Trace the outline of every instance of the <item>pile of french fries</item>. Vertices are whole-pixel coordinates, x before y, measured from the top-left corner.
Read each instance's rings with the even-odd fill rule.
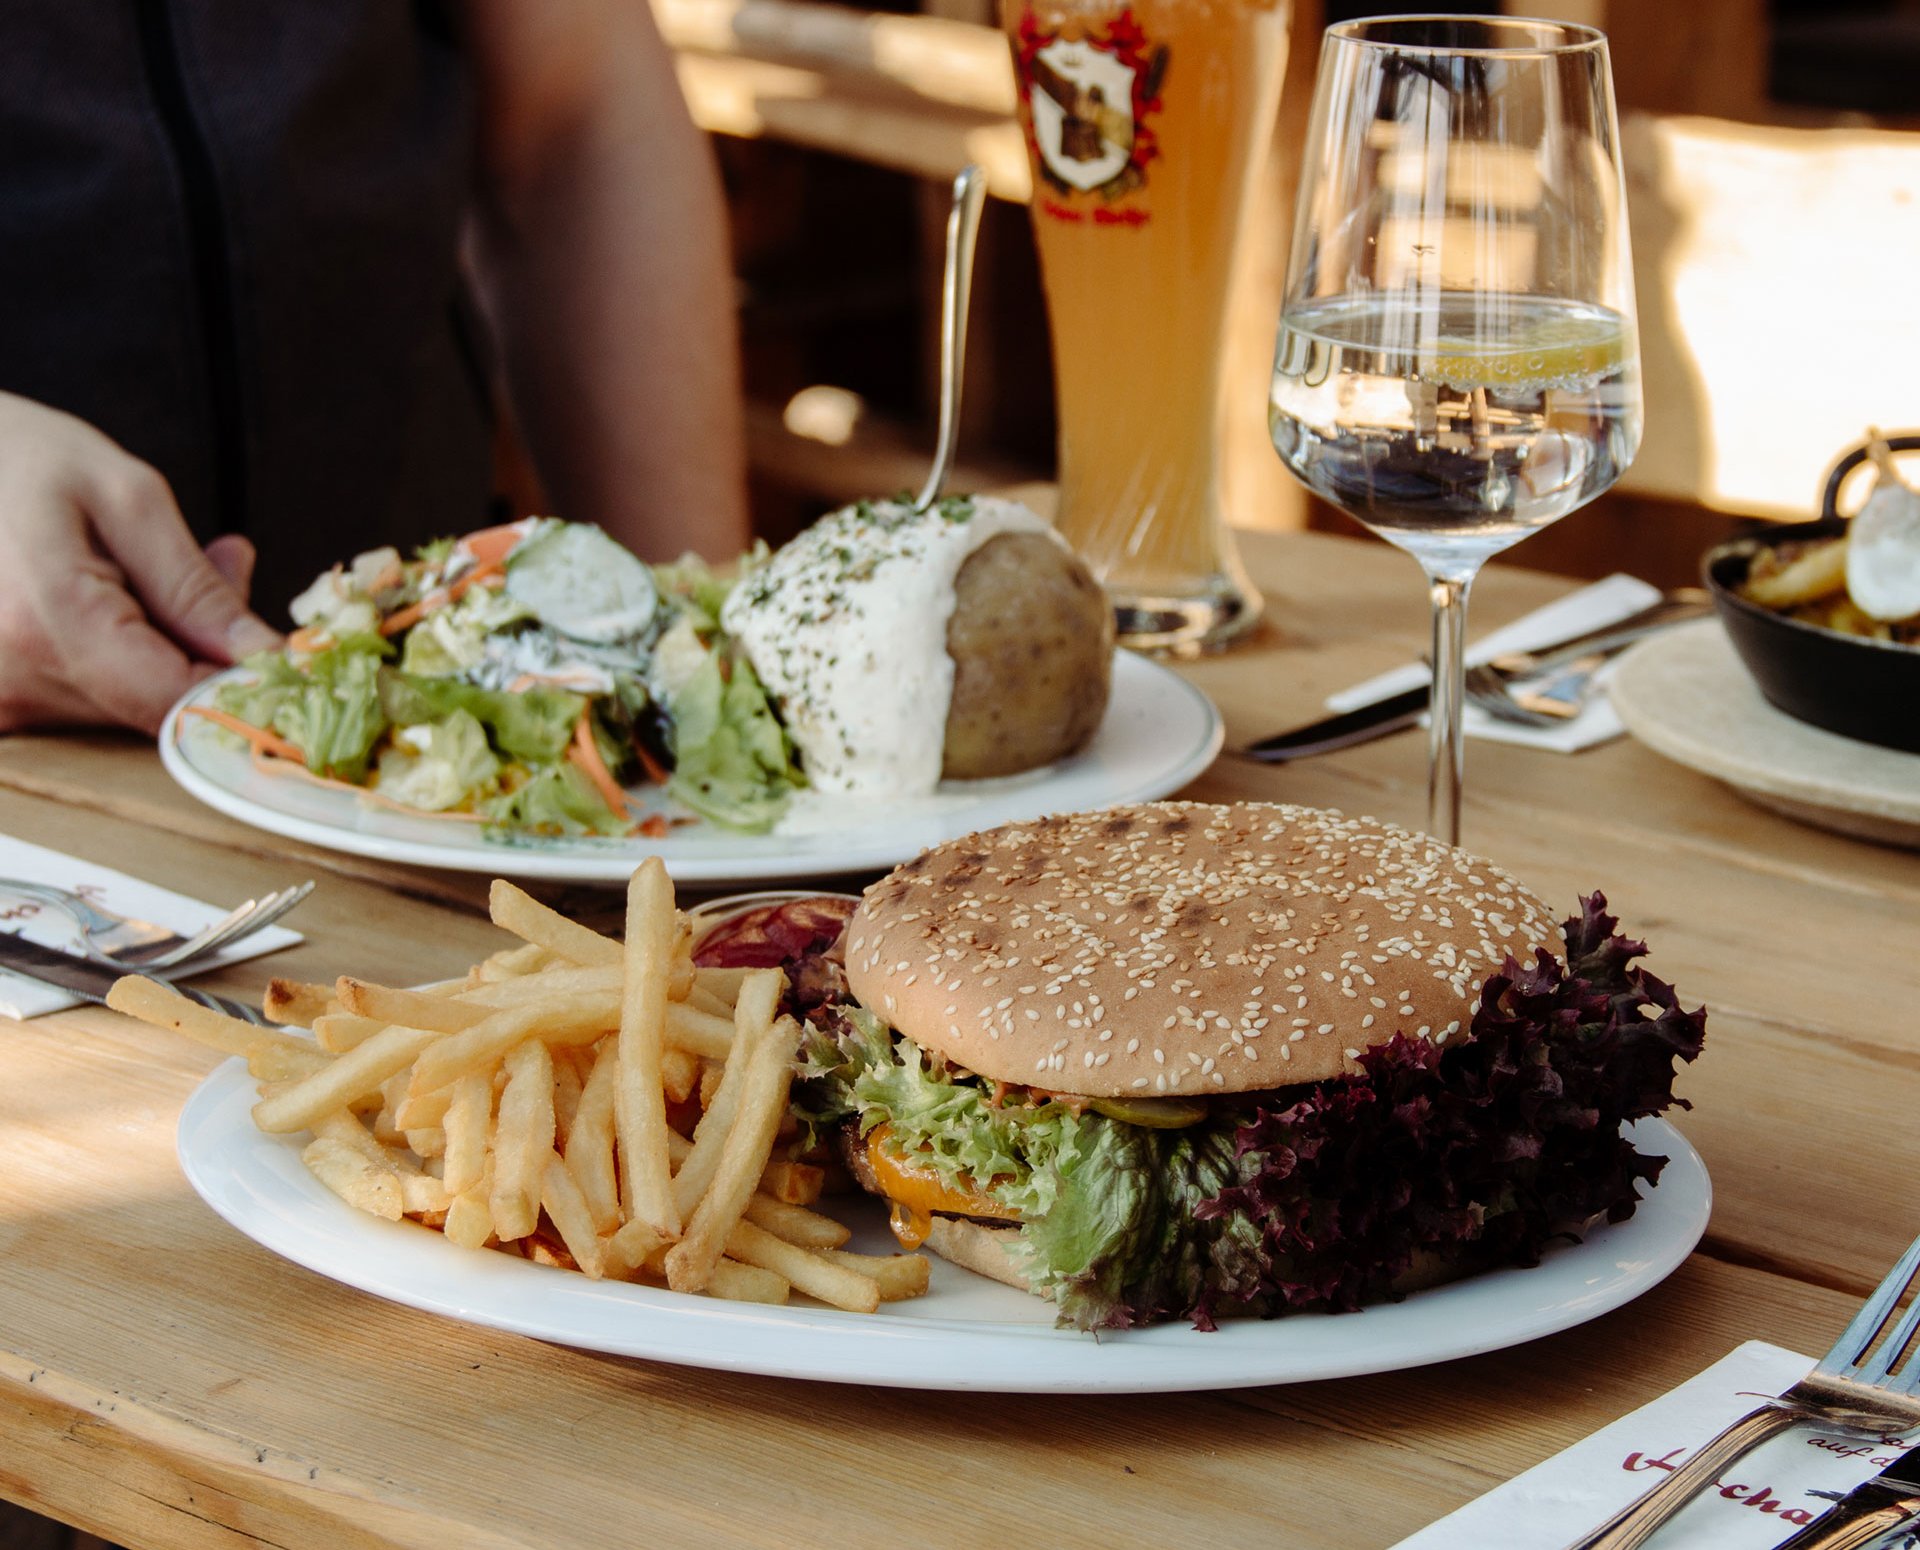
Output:
[[[823,1170],[774,1155],[789,1125],[788,1098],[798,1027],[777,1012],[786,982],[780,969],[695,968],[689,929],[662,863],[650,857],[629,882],[624,943],[555,912],[504,880],[492,884],[491,918],[521,941],[476,965],[464,979],[421,991],[342,976],[334,986],[273,981],[265,1014],[312,1035],[268,1030],[204,1007],[153,979],[125,978],[112,988],[110,1007],[245,1058],[261,1094],[252,1117],[269,1134],[311,1134],[301,1156],[315,1177],[350,1204],[388,1220],[415,1218],[463,1247],[506,1250],[543,1263],[739,1300],[781,1304],[793,1289],[853,1312],[926,1292],[930,1267],[923,1256],[847,1253],[848,1228],[814,1210]]]

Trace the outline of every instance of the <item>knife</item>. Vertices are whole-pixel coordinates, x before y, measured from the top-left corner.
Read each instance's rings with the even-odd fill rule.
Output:
[[[1239,750],[1241,755],[1259,762],[1280,763],[1350,747],[1415,725],[1428,709],[1431,687],[1423,684],[1350,710],[1262,739]],[[1549,672],[1575,658],[1598,651],[1609,655],[1644,637],[1707,612],[1712,607],[1705,594],[1690,588],[1679,589],[1631,616],[1523,654],[1512,654],[1494,659],[1502,664],[1524,662],[1528,665],[1516,677]]]
[[[65,991],[95,1004],[105,1004],[107,992],[123,973],[69,953],[33,942],[18,934],[0,933],[0,967]],[[274,1027],[256,1007],[210,992],[174,983],[173,989],[214,1010],[265,1027]]]
[[[1778,1546],[1776,1550],[1858,1550],[1905,1526],[1920,1509],[1920,1446],[1903,1452],[1878,1475],[1858,1485],[1826,1512]]]

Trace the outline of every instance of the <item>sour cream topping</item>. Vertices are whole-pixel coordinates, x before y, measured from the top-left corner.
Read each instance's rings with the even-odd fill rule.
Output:
[[[939,781],[955,671],[945,645],[958,573],[972,553],[1005,532],[1053,534],[1048,524],[1020,503],[989,497],[954,497],[917,516],[905,502],[863,502],[831,513],[779,550],[766,566],[736,585],[722,612],[722,627],[742,645],[762,682],[776,701],[814,789],[828,792],[909,795],[933,792]]]

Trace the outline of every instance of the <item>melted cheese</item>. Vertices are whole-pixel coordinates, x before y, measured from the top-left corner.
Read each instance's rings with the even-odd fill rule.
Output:
[[[884,1144],[891,1128],[883,1123],[870,1134],[866,1143],[866,1157],[882,1193],[890,1201],[890,1224],[898,1241],[908,1250],[919,1248],[930,1232],[932,1214],[939,1213],[1017,1221],[1018,1214],[981,1193],[952,1185],[932,1167],[919,1165],[893,1155]]]

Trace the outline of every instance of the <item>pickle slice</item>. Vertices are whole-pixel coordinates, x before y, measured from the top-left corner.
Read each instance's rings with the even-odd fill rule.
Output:
[[[1090,1107],[1112,1119],[1146,1128],[1167,1129],[1182,1128],[1199,1123],[1207,1117],[1207,1107],[1202,1101],[1178,1097],[1123,1097],[1097,1097],[1087,1100]]]

